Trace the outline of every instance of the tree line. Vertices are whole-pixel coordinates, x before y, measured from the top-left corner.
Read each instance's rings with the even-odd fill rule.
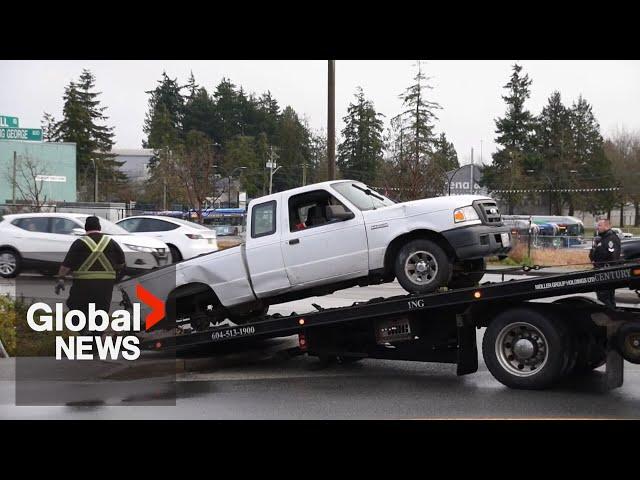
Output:
[[[316,131],[290,106],[282,107],[269,91],[256,95],[224,77],[213,89],[198,84],[193,74],[184,83],[163,73],[153,89],[147,91],[148,103],[143,130],[143,146],[155,152],[149,166],[150,177],[141,184],[126,178],[112,153],[114,133],[95,90],[95,76],[87,69],[63,91],[64,105],[60,122],[46,112],[43,120],[44,140],[74,142],[77,146],[78,194],[82,200],[94,200],[93,181],[97,170],[100,182],[99,200],[121,201],[134,200],[160,206],[178,204],[199,210],[229,192],[232,178],[250,198],[327,179],[327,148],[325,131]],[[554,214],[567,207],[571,215],[576,209],[600,213],[626,202],[635,203],[637,224],[640,187],[635,177],[640,158],[639,136],[621,130],[605,141],[590,104],[581,96],[565,107],[559,92],[554,92],[538,116],[531,113],[526,106],[532,81],[517,63],[504,89],[505,115],[495,120],[498,149],[492,156],[492,164],[483,168],[482,185],[507,204],[509,214],[517,212],[535,196],[544,194]],[[336,157],[338,177],[356,179],[383,190],[390,197],[402,201],[446,194],[447,173],[460,166],[455,147],[438,127],[438,113],[443,107],[432,99],[430,80],[419,61],[412,83],[400,95],[402,110],[390,118],[385,131],[385,120],[361,88],[357,89],[345,115]],[[277,162],[279,168],[270,183],[269,161]]]

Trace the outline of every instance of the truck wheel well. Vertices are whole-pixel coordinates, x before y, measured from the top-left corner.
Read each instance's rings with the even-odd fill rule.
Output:
[[[440,234],[430,230],[423,229],[410,232],[407,233],[395,238],[389,245],[385,253],[384,264],[384,270],[386,274],[393,272],[393,264],[397,254],[401,247],[410,241],[417,239],[428,239],[438,244],[446,253],[449,258],[454,259],[455,257],[455,252],[447,240]]]
[[[217,296],[210,286],[203,283],[192,283],[183,285],[171,291],[167,298],[167,315],[174,319],[178,309],[183,303],[192,303],[194,307],[198,308],[199,305],[203,303],[210,302],[216,305],[220,305],[220,302]]]

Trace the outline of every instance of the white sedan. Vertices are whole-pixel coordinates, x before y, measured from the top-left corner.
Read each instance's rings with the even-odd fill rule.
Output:
[[[216,232],[196,223],[170,217],[160,216],[133,216],[116,222],[118,226],[133,234],[138,234],[155,237],[167,244],[170,250],[173,262],[189,259],[200,255],[214,252],[218,250]]]
[[[68,213],[5,214],[0,222],[0,276],[4,278],[13,278],[24,269],[32,269],[47,274],[55,273],[72,244],[80,235],[84,235],[84,222],[89,215]],[[119,244],[125,254],[126,262],[126,273],[131,274],[139,273],[170,264],[169,250],[167,245],[158,239],[131,235],[125,230],[104,218],[100,218],[102,233],[108,235]]]

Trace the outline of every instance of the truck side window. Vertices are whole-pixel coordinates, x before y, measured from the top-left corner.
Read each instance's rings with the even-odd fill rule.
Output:
[[[255,206],[252,210],[251,227],[251,237],[254,238],[270,235],[276,232],[276,201],[270,201]]]
[[[332,217],[328,208],[332,206],[337,206],[345,212],[350,212],[344,205],[326,190],[315,190],[290,197],[288,202],[290,231],[294,232],[327,224],[345,220]]]

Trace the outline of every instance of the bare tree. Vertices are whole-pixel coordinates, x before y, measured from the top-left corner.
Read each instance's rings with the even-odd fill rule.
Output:
[[[47,197],[43,192],[44,176],[46,171],[46,167],[42,161],[27,156],[25,157],[18,157],[16,164],[15,169],[11,166],[6,174],[6,177],[12,186],[20,196],[22,201],[28,204],[30,209],[34,212],[38,212],[47,201]]]
[[[620,207],[620,225],[624,227],[624,219],[623,215],[625,202],[629,202],[634,205],[635,215],[634,226],[640,226],[640,183],[637,172],[640,172],[640,132],[630,132],[623,129],[619,129],[605,142],[604,147],[606,156],[610,160],[614,174],[621,186]]]
[[[200,132],[193,131],[188,134],[184,145],[179,146],[172,154],[164,158],[166,174],[174,178],[191,206],[196,210],[199,222],[202,223],[202,209],[207,197],[211,197],[214,189],[214,176],[218,163],[218,157],[208,137]]]

